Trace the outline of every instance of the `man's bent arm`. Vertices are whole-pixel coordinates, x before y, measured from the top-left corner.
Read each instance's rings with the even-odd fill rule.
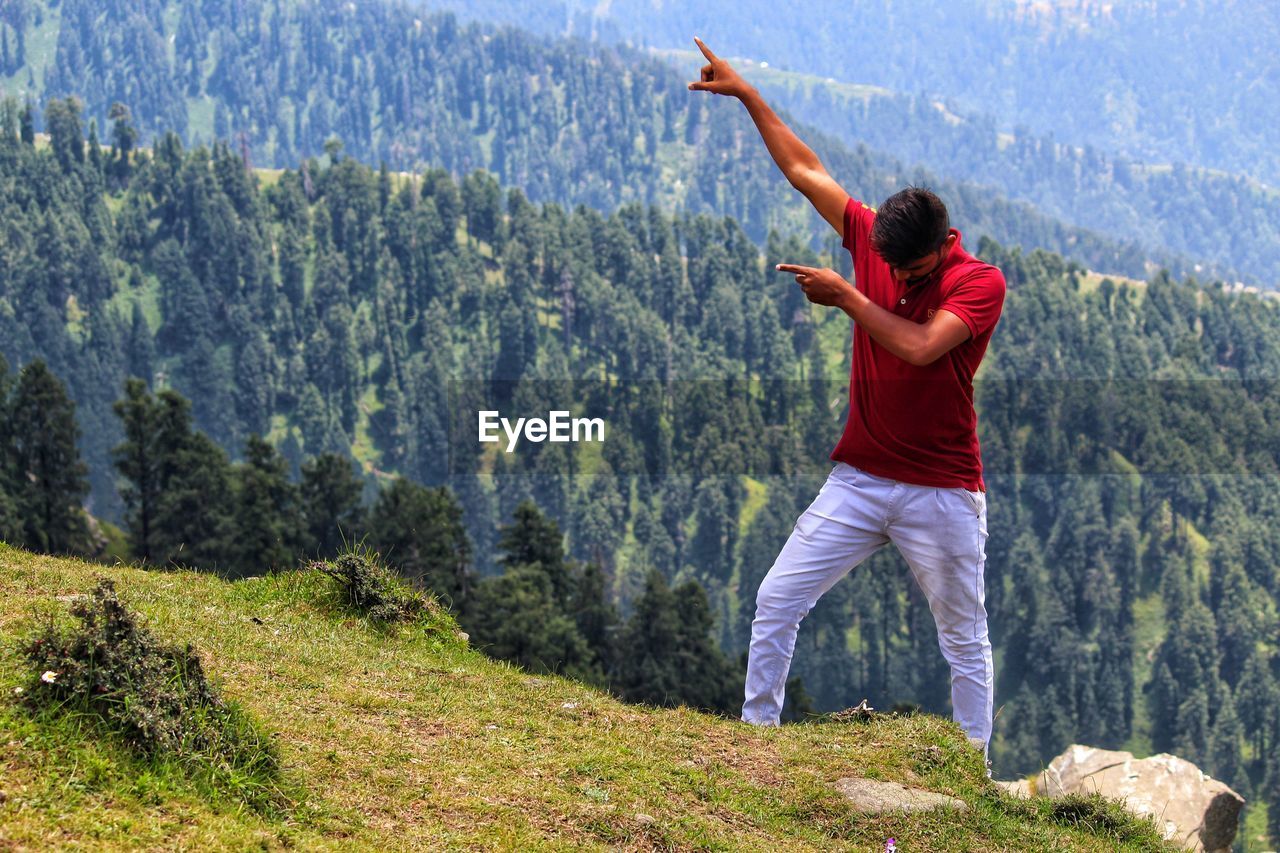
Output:
[[[924,323],[909,320],[881,307],[832,269],[782,263],[775,267],[780,271],[793,274],[810,302],[840,308],[876,342],[894,355],[915,366],[928,365],[970,337],[971,331],[965,320],[943,307]]]
[[[958,316],[945,309],[939,311],[924,324],[898,316],[876,304],[860,291],[850,288],[849,292],[839,301],[838,306],[874,340],[893,354],[915,366],[928,365],[970,337],[968,325]]]

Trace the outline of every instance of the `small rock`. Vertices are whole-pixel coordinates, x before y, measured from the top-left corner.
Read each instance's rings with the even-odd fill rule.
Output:
[[[633,816],[637,823],[647,826],[655,824],[656,822],[655,818],[647,814],[641,813],[637,813]]]
[[[996,781],[995,784],[1000,787],[1009,795],[1017,798],[1028,799],[1033,795],[1030,780],[1026,779],[1006,781]]]
[[[887,782],[857,777],[848,777],[837,780],[837,789],[860,811],[867,813],[879,813],[892,810],[921,811],[942,808],[951,808],[962,811],[968,808],[966,802],[950,796],[893,782]]]

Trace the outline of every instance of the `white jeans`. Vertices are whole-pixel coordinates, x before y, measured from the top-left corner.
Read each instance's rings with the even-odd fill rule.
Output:
[[[937,627],[940,648],[950,667],[953,716],[972,741],[990,742],[993,705],[993,667],[984,602],[984,568],[987,531],[985,494],[981,492],[914,485],[876,476],[844,463],[837,463],[815,500],[799,518],[789,538],[759,588],[751,641],[742,719],[753,724],[778,725],[799,624],[823,594],[853,568],[890,541],[899,549],[927,600]]]

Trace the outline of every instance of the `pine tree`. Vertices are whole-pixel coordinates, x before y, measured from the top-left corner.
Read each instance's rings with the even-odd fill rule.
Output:
[[[12,383],[7,362],[0,353],[0,541],[19,541],[22,536],[22,525],[17,498],[17,485],[10,425],[10,395]]]
[[[620,636],[619,649],[624,651],[619,657],[610,686],[628,701],[672,706],[682,702],[684,686],[674,666],[678,640],[681,630],[674,596],[662,575],[653,569],[646,576],[644,589]]]
[[[264,573],[271,570],[291,567],[298,538],[298,503],[296,487],[288,480],[286,463],[275,448],[254,433],[245,444],[245,462],[236,467],[234,482],[234,511],[232,523],[235,534],[230,554],[231,570],[243,575]]]
[[[125,397],[115,402],[113,407],[122,424],[125,439],[112,450],[116,468],[128,482],[121,491],[127,514],[126,523],[134,555],[146,564],[153,560],[152,532],[161,488],[160,465],[156,445],[160,405],[147,391],[146,384],[142,379],[130,378],[125,383]]]
[[[20,139],[23,144],[29,146],[34,146],[35,136],[34,120],[32,106],[30,102],[25,102],[23,107],[19,115],[20,125]]]
[[[1280,763],[1273,762],[1270,766],[1265,782],[1265,792],[1263,797],[1267,805],[1267,831],[1271,847],[1280,846],[1280,792]]]
[[[462,615],[462,624],[471,636],[472,645],[494,657],[516,663],[532,672],[553,672],[597,684],[603,684],[604,678],[596,663],[596,655],[573,620],[556,600],[549,577],[535,565],[521,565],[510,569],[500,576],[486,579],[477,585]]]
[[[80,117],[81,104],[75,97],[69,97],[64,100],[51,99],[45,107],[45,126],[50,138],[50,145],[57,160],[64,172],[69,172],[85,161],[84,139]]]
[[[565,557],[562,535],[557,522],[544,516],[533,501],[524,501],[514,511],[512,523],[501,529],[497,544],[501,554],[499,562],[509,568],[522,565],[537,565],[548,578],[555,599],[566,607],[575,594],[575,580]]]
[[[1207,772],[1242,794],[1248,795],[1248,778],[1242,763],[1241,748],[1244,734],[1230,690],[1224,689],[1222,702],[1217,710],[1209,740]]]
[[[582,636],[594,653],[596,662],[600,670],[605,673],[611,671],[615,658],[615,633],[619,619],[616,609],[608,599],[604,573],[597,564],[586,564],[580,576],[569,612],[573,617]]]
[[[1269,738],[1269,727],[1274,709],[1280,705],[1280,690],[1271,672],[1268,660],[1264,653],[1255,648],[1246,662],[1236,695],[1237,712],[1255,756],[1272,755],[1278,744]]]
[[[88,491],[87,468],[81,460],[77,444],[79,432],[75,417],[75,406],[62,382],[39,359],[21,369],[10,407],[11,440],[16,501],[23,520],[21,545],[47,553],[81,553],[88,547],[88,530],[81,502]]]
[[[203,433],[193,431],[190,403],[176,391],[165,389],[156,394],[159,410],[156,419],[155,449],[159,474],[159,494],[152,531],[152,555],[156,563],[169,563],[200,569],[230,571],[230,553],[232,501],[231,470],[225,452]]]
[[[620,653],[611,687],[629,701],[669,706],[684,704],[707,710],[734,714],[742,704],[742,679],[711,638],[712,620],[705,594],[699,585],[691,581],[672,590],[660,573],[651,570],[646,578],[645,588],[620,638]]]
[[[349,458],[338,454],[325,453],[304,462],[301,467],[300,498],[305,537],[304,549],[323,558],[337,554],[344,542],[356,539],[364,523],[361,502],[363,486]]]
[[[469,567],[471,548],[462,520],[462,508],[446,487],[428,488],[399,477],[380,493],[368,516],[368,536],[371,545],[381,552],[386,560],[407,577],[424,586],[457,611],[464,610],[472,583]]]

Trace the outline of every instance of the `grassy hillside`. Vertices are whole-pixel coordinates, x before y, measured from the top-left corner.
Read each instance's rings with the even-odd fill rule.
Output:
[[[879,718],[867,723],[826,723],[765,730],[687,710],[658,710],[629,706],[572,681],[528,675],[485,658],[462,641],[414,629],[382,630],[336,611],[325,578],[301,572],[229,583],[208,575],[151,572],[43,557],[0,545],[0,848],[49,846],[227,848],[518,848],[623,846],[634,849],[881,849],[891,836],[902,850],[1080,849],[1160,849],[1153,832],[1085,800],[1067,807],[1013,800],[996,792],[955,726],[937,717]],[[285,769],[280,808],[255,812],[226,790],[205,790],[185,779],[179,766],[137,759],[90,721],[54,711],[35,715],[13,694],[17,685],[31,682],[14,647],[48,613],[64,613],[67,597],[87,591],[101,574],[114,578],[123,599],[165,640],[194,642],[214,680],[273,734]],[[955,795],[968,803],[968,812],[870,816],[855,812],[834,789],[836,779],[852,774],[900,781]]]

